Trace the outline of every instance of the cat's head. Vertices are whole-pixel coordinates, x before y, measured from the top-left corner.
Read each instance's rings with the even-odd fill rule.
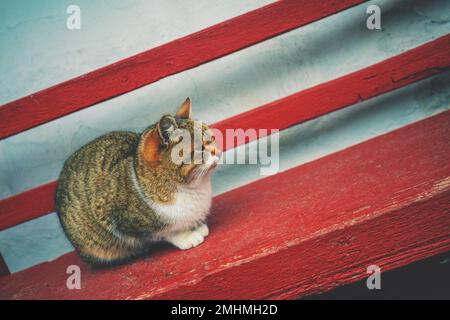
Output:
[[[145,165],[157,170],[163,170],[169,175],[180,183],[189,184],[194,184],[210,174],[219,163],[221,152],[216,143],[208,126],[199,121],[193,119],[191,101],[188,97],[179,110],[175,115],[164,115],[155,125],[144,131],[141,137],[138,152]]]

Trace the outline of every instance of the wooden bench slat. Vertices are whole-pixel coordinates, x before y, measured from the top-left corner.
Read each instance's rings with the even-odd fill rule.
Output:
[[[226,129],[234,128],[275,129],[283,130],[293,125],[303,122],[354,104],[448,70],[450,63],[450,34],[442,37],[389,59],[342,77],[300,92],[233,117],[212,125],[224,133]],[[2,230],[44,215],[54,211],[54,194],[56,187],[56,181],[8,198],[0,200],[0,230]]]
[[[55,197],[57,185],[56,180],[13,196],[2,200],[0,200],[0,231],[30,220],[37,218],[55,211]]]
[[[450,69],[450,34],[448,34],[398,55],[344,76],[296,93],[268,104],[261,106],[214,124],[213,126],[223,132],[229,128],[256,129],[276,129],[283,130],[295,125],[358,103],[446,71]]]
[[[293,298],[330,289],[338,285],[355,281],[367,277],[366,268],[375,263],[383,272],[450,249],[450,133],[450,110],[306,164],[225,193],[213,200],[213,214],[210,220],[211,234],[201,246],[187,251],[164,247],[146,257],[126,265],[104,270],[92,270],[73,253],[0,279],[0,299],[156,299],[160,298],[181,299],[206,299]],[[81,290],[67,290],[66,285],[66,267],[72,264],[81,266]]]
[[[10,136],[103,101],[147,85],[174,74],[187,70],[242,49],[321,19],[364,2],[364,0],[334,0],[326,1],[304,0],[282,0],[242,15],[144,52],[75,78],[6,104],[0,107],[0,139]]]

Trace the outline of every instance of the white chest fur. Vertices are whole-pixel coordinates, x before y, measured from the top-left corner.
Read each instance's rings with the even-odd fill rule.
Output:
[[[171,225],[168,229],[172,232],[184,230],[191,228],[201,221],[204,221],[210,210],[212,195],[210,177],[204,177],[196,187],[188,187],[180,186],[175,196],[174,201],[169,204],[152,203],[152,207],[157,213],[159,215],[169,220]]]
[[[146,204],[165,220],[169,220],[169,226],[160,233],[156,238],[164,237],[172,233],[187,230],[196,226],[199,222],[204,221],[209,212],[211,204],[212,194],[210,174],[206,174],[195,186],[179,186],[173,201],[167,204],[154,202],[149,199],[142,190],[137,179],[132,162],[130,162],[131,179],[136,191]]]

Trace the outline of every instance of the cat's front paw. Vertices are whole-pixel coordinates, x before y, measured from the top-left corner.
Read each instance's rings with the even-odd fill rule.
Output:
[[[194,231],[188,231],[176,234],[171,236],[167,238],[167,241],[171,243],[180,249],[185,250],[195,247],[202,243],[204,241],[204,237],[202,233],[196,230],[192,230]]]
[[[204,237],[208,236],[209,234],[209,229],[207,225],[203,223],[201,224],[196,228],[194,230],[200,233]]]

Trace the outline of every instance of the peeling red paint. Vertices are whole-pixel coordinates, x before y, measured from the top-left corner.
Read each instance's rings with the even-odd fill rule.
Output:
[[[200,299],[293,298],[328,290],[366,277],[366,267],[374,263],[385,271],[450,250],[450,131],[450,110],[437,115],[303,165],[225,193],[215,198],[210,224],[211,234],[203,244],[191,250],[182,251],[167,247],[158,249],[148,256],[125,265],[109,269],[93,270],[72,253],[0,279],[0,299]],[[82,290],[68,290],[65,285],[67,275],[64,270],[71,264],[81,265],[82,273]]]
[[[303,26],[364,2],[364,0],[332,0],[326,1],[304,0],[284,0],[271,4],[152,49],[51,87],[28,96],[6,104],[0,107],[0,139],[10,136],[106,100],[155,82],[169,76],[195,67],[240,50],[299,27]]]
[[[353,73],[292,95],[214,124],[212,126],[222,131],[225,136],[225,129],[239,128],[245,129],[277,129],[282,130],[294,125],[343,108],[412,83],[448,69],[450,65],[450,35],[447,35],[399,55]],[[0,230],[2,230],[49,213],[54,211],[54,193],[56,189],[56,182],[50,182],[47,184],[0,201]],[[403,75],[404,80],[393,83],[390,79],[393,74],[398,76]],[[417,76],[410,77],[411,73]]]

